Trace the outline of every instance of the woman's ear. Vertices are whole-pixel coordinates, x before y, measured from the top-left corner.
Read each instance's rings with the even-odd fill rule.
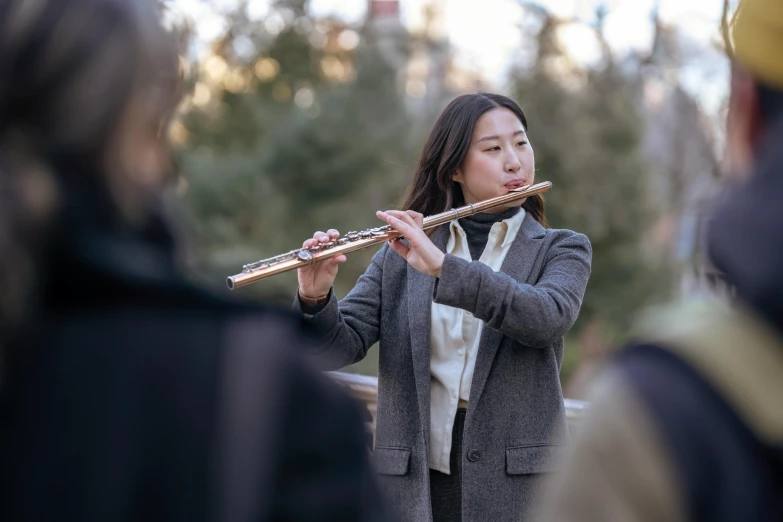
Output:
[[[460,184],[464,182],[464,175],[461,170],[462,169],[457,169],[453,175],[452,176],[452,180],[457,183],[461,183]]]

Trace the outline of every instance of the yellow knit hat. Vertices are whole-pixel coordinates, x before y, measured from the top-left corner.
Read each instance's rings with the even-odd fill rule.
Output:
[[[728,43],[736,60],[743,65],[761,82],[771,87],[783,90],[783,0],[741,0],[731,24],[731,42]]]

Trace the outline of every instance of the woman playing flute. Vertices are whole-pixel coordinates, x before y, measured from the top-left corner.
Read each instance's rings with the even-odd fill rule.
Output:
[[[502,95],[479,93],[457,97],[443,110],[426,142],[402,210],[379,211],[376,215],[406,238],[385,243],[349,294],[338,302],[332,287],[344,255],[298,269],[299,290],[295,305],[323,337],[325,349],[335,369],[362,360],[370,347],[379,341],[379,377],[374,462],[384,490],[403,520],[466,521],[521,520],[544,473],[552,471],[559,450],[569,442],[559,373],[563,355],[563,336],[576,320],[590,273],[592,247],[584,234],[547,228],[543,197],[536,195],[426,231],[421,229],[424,216],[495,197],[534,182],[534,153],[529,140],[526,117],[516,102]],[[309,247],[339,238],[337,230],[316,233],[303,244]]]

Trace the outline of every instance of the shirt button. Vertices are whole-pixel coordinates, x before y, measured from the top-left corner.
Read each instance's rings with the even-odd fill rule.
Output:
[[[467,457],[469,461],[473,462],[477,462],[480,458],[480,453],[477,449],[473,449],[468,452]]]
[[[452,394],[452,398],[456,399],[457,397],[457,396],[456,392],[453,392]]]
[[[461,349],[457,351],[457,355],[460,356],[464,355],[463,354],[463,349],[462,351]]]

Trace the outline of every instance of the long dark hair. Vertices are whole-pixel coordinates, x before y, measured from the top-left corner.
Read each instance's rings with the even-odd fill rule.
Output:
[[[138,163],[137,129],[148,129],[150,140],[165,141],[164,127],[176,107],[180,84],[175,42],[159,23],[159,16],[151,0],[118,1],[114,0],[0,0],[0,145],[0,289],[0,356],[10,331],[19,329],[33,312],[37,279],[49,234],[54,227],[68,187],[83,184],[105,187],[110,196],[105,203],[125,221],[139,220],[150,214],[162,186],[171,181],[171,172],[142,171]]]
[[[477,121],[485,113],[496,108],[505,108],[513,112],[519,119],[527,132],[528,126],[524,113],[518,104],[506,96],[489,93],[478,93],[459,96],[449,103],[437,120],[423,148],[413,180],[402,206],[403,210],[413,210],[426,216],[436,214],[465,204],[461,188],[453,179],[455,172],[463,163],[468,153]],[[522,207],[537,221],[544,227],[548,227],[545,215],[545,203],[542,195],[529,196]]]

